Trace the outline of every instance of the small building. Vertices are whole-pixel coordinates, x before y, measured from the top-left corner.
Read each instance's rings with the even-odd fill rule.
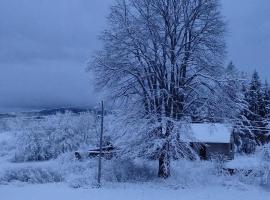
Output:
[[[234,157],[234,140],[232,134],[232,128],[229,127],[224,124],[214,123],[211,124],[207,123],[193,123],[191,126],[191,134],[193,134],[193,136],[190,143],[191,146],[198,154],[202,160],[208,160],[212,158],[214,158],[218,156],[224,158],[228,160],[232,160]]]

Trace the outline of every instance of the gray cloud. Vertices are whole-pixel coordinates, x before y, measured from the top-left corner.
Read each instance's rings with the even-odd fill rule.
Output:
[[[90,81],[90,75],[85,73],[86,63],[91,56],[92,52],[101,46],[97,39],[99,33],[105,26],[105,16],[108,12],[110,0],[57,0],[53,1],[41,0],[0,0],[0,97],[0,111],[56,106],[81,106],[93,104],[97,98]]]
[[[229,51],[228,59],[233,60],[238,67],[249,72],[253,72],[256,68],[260,73],[262,78],[270,78],[270,58],[269,54],[270,48],[270,0],[258,0],[260,1],[253,0],[222,0],[223,10],[225,17],[228,22],[229,35],[228,38],[228,53]]]
[[[86,62],[91,56],[94,50],[98,49],[101,45],[97,38],[99,34],[106,26],[106,17],[108,14],[109,6],[114,0],[0,0],[0,7],[0,111],[11,111],[17,109],[24,109],[55,106],[93,105],[98,99],[91,84],[90,75],[85,73]],[[251,72],[256,68],[261,72],[263,78],[270,77],[270,57],[268,53],[270,49],[270,11],[270,0],[222,0],[224,15],[228,22],[229,27],[228,46],[228,61],[233,60],[237,66]]]

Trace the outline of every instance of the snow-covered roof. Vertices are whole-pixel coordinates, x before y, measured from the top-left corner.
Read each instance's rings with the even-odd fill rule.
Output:
[[[229,127],[224,124],[212,123],[211,124],[207,123],[195,123],[191,124],[191,133],[193,134],[193,138],[192,141],[195,142],[200,142],[219,143],[230,143],[230,140],[232,131],[230,127]]]

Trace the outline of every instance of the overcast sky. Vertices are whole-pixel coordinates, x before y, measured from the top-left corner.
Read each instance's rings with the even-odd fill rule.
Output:
[[[101,46],[97,38],[99,34],[106,26],[106,17],[109,11],[109,6],[113,0],[0,0],[0,112],[13,111],[24,109],[35,109],[49,107],[94,105],[97,100],[97,96],[92,87],[90,75],[85,72],[86,64],[92,53]],[[256,68],[263,78],[270,77],[270,0],[222,0],[223,6],[223,14],[228,24],[228,61],[232,60],[238,67],[251,73]]]

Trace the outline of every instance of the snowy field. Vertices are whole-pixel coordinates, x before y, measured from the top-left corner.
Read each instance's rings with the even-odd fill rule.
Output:
[[[156,200],[176,200],[180,199],[187,200],[259,200],[270,200],[270,193],[263,189],[257,188],[247,188],[243,187],[235,188],[226,187],[222,186],[206,187],[190,189],[180,189],[153,188],[153,186],[145,185],[137,185],[131,184],[119,186],[116,188],[105,188],[97,189],[93,188],[79,189],[73,189],[63,184],[42,184],[44,185],[10,186],[12,185],[4,186],[0,186],[0,195],[2,200],[57,200],[61,199],[66,200],[138,200],[147,200],[151,199]]]
[[[115,160],[103,161],[102,188],[95,188],[96,179],[97,159],[88,159],[81,161],[77,161],[74,157],[73,144],[80,143],[81,139],[78,135],[78,132],[92,134],[93,138],[89,140],[89,145],[96,143],[93,139],[96,133],[95,127],[91,125],[91,118],[88,116],[73,117],[68,114],[45,119],[44,122],[31,122],[18,119],[9,121],[0,131],[0,200],[57,200],[61,199],[68,200],[142,200],[146,199],[163,200],[175,200],[179,199],[188,200],[270,200],[269,174],[265,177],[252,174],[247,176],[240,174],[232,176],[218,172],[222,166],[215,162],[187,161],[182,160],[177,162],[172,162],[172,177],[166,180],[161,180],[156,177],[157,168],[156,170],[157,163],[153,162],[132,162]],[[229,167],[238,167],[250,169],[260,169],[261,165],[260,157],[246,157],[238,156],[234,161],[225,164]],[[53,157],[47,160],[37,161],[35,155],[48,156],[50,152],[56,150],[54,149],[65,149],[61,152],[57,152],[57,157]],[[56,143],[56,141],[62,141],[62,137],[66,138],[69,137],[68,141],[64,143]],[[51,137],[50,144],[56,144],[53,146],[48,145],[48,135]],[[53,137],[57,134],[57,139]],[[32,149],[29,147],[36,147]]]

